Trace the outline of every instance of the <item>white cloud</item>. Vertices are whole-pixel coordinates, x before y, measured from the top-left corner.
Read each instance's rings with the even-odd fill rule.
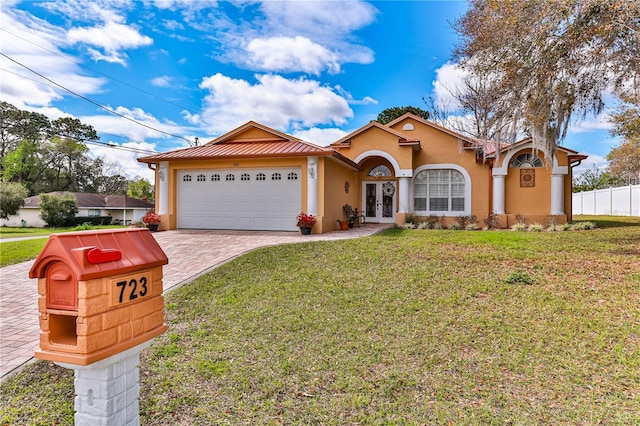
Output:
[[[108,22],[102,26],[73,28],[67,33],[67,41],[72,44],[80,43],[98,47],[104,50],[104,54],[98,50],[90,48],[89,52],[94,60],[104,60],[108,62],[119,63],[126,66],[126,55],[120,50],[150,45],[154,42],[150,37],[142,35],[135,29],[130,26],[114,22]]]
[[[116,112],[136,122],[114,115],[87,115],[78,117],[83,123],[90,124],[101,132],[125,136],[133,140],[140,141],[153,138],[172,139],[182,146],[186,146],[187,142],[170,135],[182,136],[186,128],[171,122],[162,122],[152,115],[139,108],[128,108],[120,106],[116,108],[110,108]],[[158,132],[152,129],[157,129],[165,133]],[[149,127],[143,126],[135,122],[141,123]],[[172,135],[164,134],[168,133]]]
[[[302,140],[322,146],[327,146],[345,136],[349,132],[336,128],[321,128],[313,127],[313,128],[293,132],[292,135]]]
[[[116,165],[127,178],[131,179],[139,175],[154,184],[155,173],[147,167],[147,164],[138,162],[137,159],[146,155],[135,151],[118,148],[123,147],[148,151],[153,151],[156,145],[146,142],[127,142],[120,144],[113,142],[106,142],[114,147],[99,145],[88,145],[90,151],[90,155],[94,158],[101,157],[108,163]]]
[[[84,76],[78,64],[60,51],[59,46],[64,45],[64,36],[60,30],[47,22],[22,11],[3,7],[0,11],[0,20],[2,24],[3,53],[14,61],[0,56],[0,99],[10,103],[20,109],[48,105],[52,102],[60,99],[68,93],[36,74],[38,73],[82,95],[97,93],[105,83],[105,79]]]
[[[204,98],[205,107],[198,117],[201,121],[200,125],[215,133],[224,132],[249,120],[254,120],[274,128],[286,131],[290,127],[297,128],[329,123],[344,124],[348,118],[353,118],[353,113],[345,99],[337,94],[329,87],[323,86],[317,81],[302,78],[291,80],[275,75],[256,75],[257,83],[253,85],[246,80],[230,78],[219,73],[203,79],[200,87],[211,92]]]
[[[279,36],[267,38],[257,38],[250,41],[246,48],[249,55],[247,63],[256,69],[268,71],[289,72],[302,71],[306,73],[318,75],[326,69],[331,74],[336,74],[340,72],[340,66],[337,55],[329,50],[305,37],[298,36],[292,37]]]
[[[171,87],[172,85],[172,77],[168,76],[164,75],[166,76],[161,76],[151,79],[151,84],[158,87]]]
[[[460,106],[456,99],[453,97],[452,92],[455,92],[458,87],[462,87],[467,73],[456,63],[447,62],[436,70],[436,78],[433,83],[433,87],[435,96],[435,100],[438,106],[446,109],[450,111],[454,111],[458,110]]]
[[[595,166],[600,172],[604,172],[608,167],[609,163],[605,158],[600,156],[596,154],[588,153],[584,153],[589,156],[587,159],[582,161],[580,165],[575,167],[573,173],[574,177],[579,176],[585,172],[585,171],[594,169]]]
[[[596,116],[592,114],[588,116],[583,120],[577,120],[572,123],[568,131],[575,133],[581,133],[590,132],[596,130],[610,130],[613,126],[611,122],[609,122],[610,115],[607,110]]]
[[[227,2],[206,19],[190,25],[207,35],[217,46],[215,54],[218,59],[227,61],[243,67],[261,71],[302,72],[317,75],[326,70],[331,73],[339,73],[343,63],[359,63],[366,64],[374,62],[374,52],[369,48],[360,44],[354,32],[372,23],[378,11],[371,4],[359,1],[334,1],[330,3],[310,1],[283,2],[279,1],[265,1],[260,3]],[[291,50],[287,50],[276,42],[285,43]],[[250,16],[249,20],[243,20],[241,16]],[[251,13],[247,12],[247,8],[252,8]]]

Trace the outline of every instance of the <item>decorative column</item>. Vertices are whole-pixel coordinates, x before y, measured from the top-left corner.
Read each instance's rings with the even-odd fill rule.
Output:
[[[551,174],[551,215],[565,215],[564,206],[564,184],[565,174]]]
[[[318,157],[311,156],[307,158],[307,163],[308,167],[307,174],[307,214],[318,216]]]
[[[505,175],[501,174],[495,174],[495,170],[494,168],[493,181],[493,213],[501,215],[505,213]]]
[[[411,177],[399,177],[399,204],[398,213],[410,213],[410,185]]]
[[[148,341],[127,350],[89,365],[84,366],[59,362],[55,362],[58,366],[74,370],[74,384],[76,396],[74,401],[75,411],[75,426],[115,425],[136,426],[140,425],[139,410],[139,353],[153,342]]]
[[[160,162],[158,172],[158,209],[157,213],[161,215],[170,213],[168,211],[169,198],[168,196],[169,188],[168,162]]]

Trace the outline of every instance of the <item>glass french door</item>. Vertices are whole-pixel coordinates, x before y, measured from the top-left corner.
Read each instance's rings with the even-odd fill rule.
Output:
[[[395,222],[396,199],[395,193],[397,184],[393,181],[384,181],[366,182],[363,182],[363,200],[364,212],[367,222],[387,223],[391,223]]]

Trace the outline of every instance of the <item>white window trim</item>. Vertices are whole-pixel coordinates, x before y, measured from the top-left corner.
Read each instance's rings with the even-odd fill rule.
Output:
[[[464,179],[465,183],[464,197],[465,201],[465,207],[463,211],[444,211],[414,210],[413,213],[417,215],[435,215],[452,217],[459,216],[467,216],[471,215],[471,206],[472,200],[471,196],[472,192],[472,187],[470,174],[462,167],[456,164],[431,164],[418,167],[414,170],[413,175],[410,198],[411,202],[411,209],[413,210],[415,205],[414,196],[415,177],[421,172],[427,170],[435,170],[452,169],[461,173]]]

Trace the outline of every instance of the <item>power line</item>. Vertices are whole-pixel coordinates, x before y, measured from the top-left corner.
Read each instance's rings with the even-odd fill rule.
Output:
[[[119,83],[140,92],[157,99],[185,110],[189,111],[190,109],[181,105],[158,96],[117,78],[110,76],[104,73],[89,67],[81,63],[76,61],[69,57],[60,53],[39,45],[19,35],[13,33],[0,27],[0,30],[5,32],[30,44],[41,49],[58,56],[74,64],[103,76],[109,79]]]
[[[141,126],[166,135],[184,140],[192,147],[192,142],[184,137],[160,130],[114,111],[99,103],[91,99],[79,94],[52,80],[40,73],[1,52],[0,55],[8,59],[18,65],[43,78],[58,87],[112,114],[118,116]]]
[[[4,68],[0,67],[0,71],[3,71],[31,81],[37,84],[53,88],[56,87],[45,82],[34,79],[29,77]],[[135,140],[127,138],[122,135],[113,134],[108,132],[102,131],[92,126],[98,133],[118,138],[128,139],[129,142],[140,143],[148,143],[147,141]],[[138,149],[141,153],[148,154],[155,154],[159,152],[153,151]],[[195,145],[198,145],[199,138],[195,136]],[[156,142],[156,146],[161,144]]]

